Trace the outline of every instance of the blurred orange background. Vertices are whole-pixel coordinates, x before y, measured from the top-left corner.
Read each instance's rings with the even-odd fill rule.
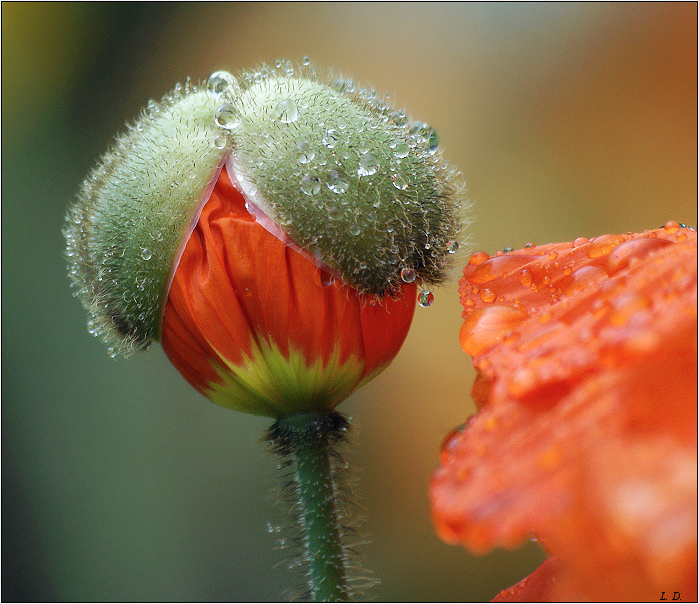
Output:
[[[86,334],[86,314],[71,296],[63,255],[62,219],[81,182],[117,132],[152,98],[158,98],[187,76],[200,80],[219,68],[234,71],[285,56],[299,62],[302,56],[395,96],[396,105],[437,128],[445,157],[462,171],[473,222],[461,249],[489,250],[659,227],[670,219],[697,225],[697,5],[693,3],[617,3],[507,4],[491,3],[2,3],[2,304],[3,600],[277,600],[293,579],[269,529],[282,515],[273,498],[275,463],[258,440],[269,421],[221,409],[196,394],[168,363],[160,347],[127,361],[110,359],[101,343]],[[479,557],[439,542],[430,523],[427,486],[443,438],[474,411],[469,393],[474,374],[458,343],[461,310],[455,281],[436,291],[433,307],[418,310],[406,344],[390,369],[340,407],[357,426],[350,460],[355,469],[369,543],[362,547],[367,565],[382,582],[366,595],[381,601],[487,600],[535,568],[544,556],[537,546]]]

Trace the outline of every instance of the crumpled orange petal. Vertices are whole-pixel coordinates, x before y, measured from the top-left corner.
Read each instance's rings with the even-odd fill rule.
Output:
[[[535,574],[498,596],[504,600],[659,600],[662,592],[680,592],[683,601],[697,598],[697,232],[670,222],[663,228],[638,234],[608,235],[566,243],[532,247],[506,254],[473,254],[459,286],[465,319],[460,337],[478,372],[473,394],[480,411],[445,441],[431,485],[432,519],[441,538],[481,553],[496,547],[514,548],[535,535],[551,556]]]
[[[275,392],[274,378],[280,375],[296,390],[292,395],[302,400],[305,395],[310,407],[332,407],[388,364],[398,352],[409,330],[416,302],[416,286],[405,284],[394,296],[381,299],[364,296],[333,277],[328,271],[263,228],[246,209],[245,200],[232,183],[224,166],[183,253],[172,283],[163,318],[162,344],[170,360],[193,386],[207,396],[222,385],[222,376],[239,367],[246,381],[243,388],[252,388],[249,382],[257,380],[271,392]],[[266,400],[262,407],[248,411],[272,415],[292,411],[287,400]],[[332,361],[335,375],[320,377],[319,369],[326,368]],[[276,398],[283,399],[289,392],[281,392]],[[317,383],[327,377],[328,383]]]

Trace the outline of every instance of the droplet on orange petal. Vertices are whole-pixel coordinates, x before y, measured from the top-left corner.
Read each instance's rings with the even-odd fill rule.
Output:
[[[465,352],[473,356],[477,356],[503,340],[505,336],[526,319],[528,315],[523,310],[501,305],[496,305],[475,310],[467,316],[460,330],[460,343]]]
[[[619,235],[606,234],[608,235],[602,235],[591,240],[587,252],[587,256],[590,258],[596,258],[607,254],[623,242],[623,238]]]
[[[587,265],[579,268],[571,273],[570,278],[566,283],[564,291],[566,295],[571,295],[578,291],[583,289],[596,280],[606,277],[606,272],[600,266]]]
[[[489,255],[485,252],[481,251],[482,252],[477,252],[471,255],[468,262],[469,265],[479,265],[489,259]]]
[[[483,284],[491,281],[519,267],[532,262],[532,257],[530,256],[508,254],[508,255],[495,256],[479,264],[471,273],[467,278],[471,283],[478,284]]]
[[[665,239],[653,238],[644,238],[631,240],[623,243],[611,252],[607,258],[606,263],[607,272],[611,276],[628,266],[633,259],[640,259],[644,257],[648,254],[661,248],[672,244],[672,242]]]
[[[668,221],[663,227],[665,232],[669,234],[673,234],[678,232],[680,229],[680,225],[675,221]]]
[[[533,275],[530,269],[525,268],[520,272],[519,276],[519,280],[522,285],[526,286],[530,286],[533,281]]]

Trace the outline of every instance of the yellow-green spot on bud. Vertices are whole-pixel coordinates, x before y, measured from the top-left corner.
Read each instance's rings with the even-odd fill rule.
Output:
[[[85,182],[77,202],[69,212],[65,231],[71,276],[82,301],[90,313],[90,331],[103,337],[115,351],[128,352],[160,339],[163,310],[177,262],[224,162],[234,185],[245,197],[248,209],[264,227],[317,259],[359,292],[389,296],[402,282],[437,283],[444,278],[448,256],[453,252],[458,231],[458,203],[453,182],[454,171],[442,160],[436,132],[426,123],[413,121],[370,89],[357,87],[352,80],[319,78],[306,59],[297,69],[287,61],[234,75],[224,71],[215,72],[205,83],[179,85],[159,102],[150,101],[139,119],[121,136]]]

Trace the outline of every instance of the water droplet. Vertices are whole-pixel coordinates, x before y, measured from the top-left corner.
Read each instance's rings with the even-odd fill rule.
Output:
[[[449,254],[453,254],[457,252],[459,248],[459,243],[455,240],[451,240],[447,242],[447,251]]]
[[[434,301],[434,295],[428,290],[424,290],[419,293],[418,299],[418,304],[422,307],[427,307],[431,306]]]
[[[234,76],[228,72],[224,71],[216,71],[207,79],[207,88],[211,93],[218,94],[223,93],[232,88],[236,85],[236,80]]]
[[[469,259],[468,264],[477,266],[489,260],[490,256],[486,252],[481,251],[479,252],[473,253]]]
[[[160,112],[160,106],[157,102],[151,99],[147,102],[146,109],[146,113],[149,118],[154,119]]]
[[[310,60],[308,56],[303,56],[302,59],[302,65],[307,66],[310,64]]]
[[[296,146],[297,159],[299,163],[303,164],[307,164],[311,162],[315,157],[315,150],[311,146],[309,142],[303,141]]]
[[[439,145],[439,141],[437,133],[429,124],[422,122],[415,122],[409,132],[409,135],[420,145],[424,146],[427,153],[431,155],[435,153]]]
[[[602,235],[591,240],[587,252],[587,256],[591,258],[596,258],[607,254],[623,242],[622,236],[610,234],[608,235]]]
[[[400,172],[392,175],[393,186],[400,190],[406,190],[409,184],[407,177]]]
[[[604,279],[608,276],[606,272],[602,267],[591,265],[586,265],[574,271],[570,276],[565,286],[564,291],[565,295],[571,295],[578,291],[582,290],[591,284]]]
[[[341,139],[341,135],[337,130],[333,129],[329,129],[326,133],[322,140],[323,144],[327,147],[331,149],[335,147],[339,143]]]
[[[526,286],[530,286],[533,281],[533,275],[530,269],[525,268],[520,272],[519,276],[519,280],[522,285]]]
[[[528,317],[525,311],[507,306],[496,305],[476,309],[466,317],[459,334],[461,345],[465,352],[472,356],[478,356],[500,342]]]
[[[480,295],[482,300],[487,303],[491,303],[495,301],[496,299],[496,293],[489,289],[485,288],[481,291]]]
[[[238,110],[233,104],[225,104],[218,107],[215,112],[214,117],[216,124],[223,128],[228,130],[236,128],[240,124],[241,118],[240,112]]]
[[[302,191],[307,195],[314,195],[320,192],[321,185],[320,180],[316,177],[308,175],[304,175],[300,181],[300,187]]]
[[[665,239],[646,238],[631,240],[621,244],[608,255],[606,262],[607,273],[611,276],[624,269],[629,266],[631,262],[641,260],[646,256],[666,246],[672,245],[672,242]]]
[[[590,243],[588,239],[584,237],[579,237],[574,240],[572,244],[573,248],[579,247],[588,243]]]
[[[147,261],[148,260],[152,257],[152,252],[148,248],[144,248],[141,253],[141,255],[142,259]]]
[[[348,189],[349,185],[349,180],[345,174],[340,171],[336,170],[332,170],[328,172],[328,176],[327,187],[333,192],[339,194],[344,193]]]
[[[666,233],[671,234],[677,233],[680,229],[680,224],[675,221],[668,221],[664,226],[663,228]]]
[[[400,275],[402,280],[407,283],[411,283],[415,281],[416,277],[416,271],[409,267],[405,267],[401,269]]]
[[[403,141],[401,141],[396,143],[393,147],[393,153],[395,157],[401,159],[406,157],[409,153],[410,149],[408,145]]]
[[[224,149],[227,143],[227,139],[226,136],[218,136],[214,138],[212,142],[212,146],[217,149]]]
[[[528,256],[518,255],[502,255],[500,256],[495,256],[479,264],[469,275],[468,279],[471,283],[478,284],[483,284],[494,280],[503,275],[523,266],[531,262],[532,258]]]
[[[360,155],[359,164],[358,172],[359,176],[369,176],[375,174],[378,170],[380,166],[380,162],[370,150]]]
[[[274,111],[277,118],[283,123],[291,123],[296,121],[299,116],[298,108],[295,102],[292,99],[286,98],[278,102]]]
[[[353,236],[357,236],[360,234],[361,230],[360,226],[358,225],[353,225],[350,230],[350,232]]]

